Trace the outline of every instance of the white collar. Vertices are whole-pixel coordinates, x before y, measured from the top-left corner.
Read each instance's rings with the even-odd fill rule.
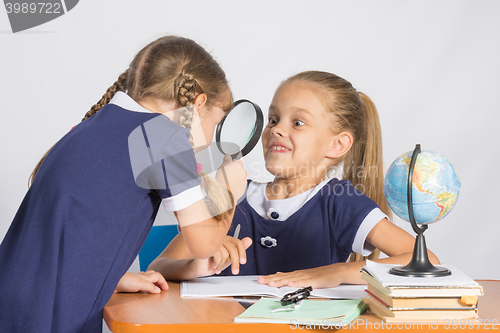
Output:
[[[110,101],[109,104],[113,104],[130,111],[149,113],[153,112],[145,108],[140,105],[128,95],[124,92],[120,91],[118,91]]]
[[[328,178],[315,187],[290,198],[275,200],[269,200],[266,195],[266,187],[269,183],[250,182],[247,193],[247,202],[261,217],[268,220],[281,221],[285,221],[296,212],[312,198],[320,190],[332,179]],[[277,213],[279,217],[275,218],[277,214],[272,215],[273,213]]]

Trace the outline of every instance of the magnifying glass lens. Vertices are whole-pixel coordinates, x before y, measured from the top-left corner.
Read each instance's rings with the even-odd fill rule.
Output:
[[[247,102],[243,102],[234,107],[234,108],[228,115],[224,123],[223,132],[222,130],[220,140],[224,151],[229,154],[233,154],[239,151],[247,144],[255,130],[256,114],[253,105]],[[233,145],[223,144],[229,142],[233,143]],[[234,149],[238,149],[235,151],[229,151]],[[227,151],[225,146],[228,146]]]
[[[263,118],[262,112],[258,106],[251,102],[246,100],[240,100],[235,103],[236,105],[218,127],[217,140],[218,147],[223,154],[235,155],[241,152],[241,156],[245,156],[255,145],[257,142],[262,130]]]

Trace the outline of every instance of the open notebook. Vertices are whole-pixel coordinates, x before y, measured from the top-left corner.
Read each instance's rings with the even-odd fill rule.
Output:
[[[262,296],[281,297],[285,294],[296,290],[299,288],[285,287],[278,288],[260,284],[259,285],[256,274],[255,276],[243,276],[209,277],[199,278],[188,281],[182,282],[180,291],[181,297],[207,297],[230,296]],[[341,285],[337,287],[325,289],[314,289],[311,294],[310,298],[358,299],[368,296],[365,291],[367,285]]]

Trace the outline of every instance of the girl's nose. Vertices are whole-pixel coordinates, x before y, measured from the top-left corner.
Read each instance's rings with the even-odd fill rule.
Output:
[[[281,127],[279,123],[278,122],[271,130],[271,134],[274,136],[281,137],[285,137],[286,135],[286,131],[284,129],[282,125]]]

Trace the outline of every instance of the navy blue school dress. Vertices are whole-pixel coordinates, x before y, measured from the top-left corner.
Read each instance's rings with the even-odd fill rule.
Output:
[[[268,200],[265,193],[267,184],[249,181],[246,198],[237,206],[229,234],[230,235],[239,223],[241,226],[239,238],[250,237],[254,242],[247,250],[247,263],[240,266],[240,275],[266,275],[278,272],[286,272],[323,266],[339,262],[345,262],[352,251],[367,256],[376,248],[365,240],[369,232],[380,220],[387,217],[378,207],[376,203],[355,189],[350,181],[333,178],[324,181],[314,188],[287,199],[277,200]],[[230,266],[220,274],[227,276],[232,275]]]
[[[189,141],[189,131],[174,123],[165,116],[147,111],[125,94],[119,92],[110,103],[93,116],[76,126],[53,147],[41,166],[0,246],[0,332],[102,332],[102,311],[120,279],[134,261],[150,230],[161,202],[171,210],[182,209],[203,198],[199,180],[196,174],[196,163]],[[148,178],[153,186],[148,188]]]

